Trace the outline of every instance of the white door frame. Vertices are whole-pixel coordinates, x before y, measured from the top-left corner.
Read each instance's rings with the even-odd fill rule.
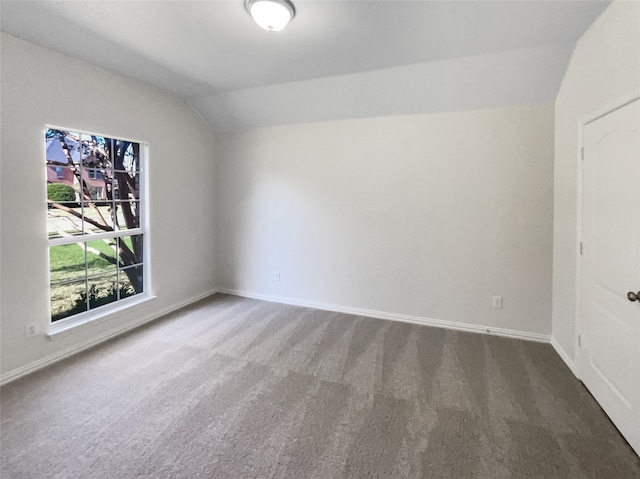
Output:
[[[581,369],[582,359],[582,351],[580,345],[580,338],[582,330],[581,317],[582,265],[582,255],[580,246],[582,241],[582,217],[583,187],[583,166],[582,157],[584,145],[583,131],[586,125],[639,99],[640,99],[640,88],[638,88],[607,105],[578,120],[578,143],[579,147],[576,155],[577,167],[577,222],[576,236],[577,240],[576,247],[576,281],[574,339],[574,366],[572,369],[577,378],[581,379],[583,375]]]

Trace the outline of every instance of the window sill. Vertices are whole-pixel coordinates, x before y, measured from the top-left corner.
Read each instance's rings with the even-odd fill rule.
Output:
[[[155,300],[156,296],[148,294],[122,300],[111,306],[105,306],[94,312],[83,313],[71,318],[58,321],[54,323],[50,324],[47,336],[50,341],[54,341],[96,325],[102,323],[129,312],[140,308]]]

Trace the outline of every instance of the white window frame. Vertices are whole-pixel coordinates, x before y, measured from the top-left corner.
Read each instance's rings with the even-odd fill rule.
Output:
[[[143,292],[105,305],[52,322],[50,316],[48,337],[52,340],[65,336],[69,333],[78,330],[81,326],[92,325],[120,315],[129,310],[134,309],[155,298],[151,289],[150,244],[150,230],[148,216],[149,142],[133,139],[120,135],[115,135],[104,133],[94,133],[74,128],[46,125],[40,138],[44,139],[46,130],[52,129],[57,130],[75,132],[81,135],[92,135],[126,141],[139,144],[139,197],[140,219],[138,228],[109,232],[88,234],[70,237],[48,239],[47,248],[64,245],[103,239],[142,235],[143,239],[143,256],[142,260],[143,278]],[[49,307],[51,312],[51,286],[48,290]],[[49,276],[51,268],[49,260],[49,254],[47,254]],[[89,280],[85,264],[85,281]],[[80,161],[81,175],[84,169]]]

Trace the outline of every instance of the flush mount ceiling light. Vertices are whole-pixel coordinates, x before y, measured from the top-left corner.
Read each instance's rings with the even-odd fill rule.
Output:
[[[264,29],[271,31],[280,31],[295,17],[295,9],[293,4],[288,0],[245,0],[245,8],[257,24]]]

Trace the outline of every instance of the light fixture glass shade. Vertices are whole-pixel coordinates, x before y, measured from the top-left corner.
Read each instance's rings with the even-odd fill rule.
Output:
[[[280,31],[288,24],[295,14],[295,10],[292,4],[286,0],[246,0],[245,7],[257,24],[264,29],[271,31]]]

